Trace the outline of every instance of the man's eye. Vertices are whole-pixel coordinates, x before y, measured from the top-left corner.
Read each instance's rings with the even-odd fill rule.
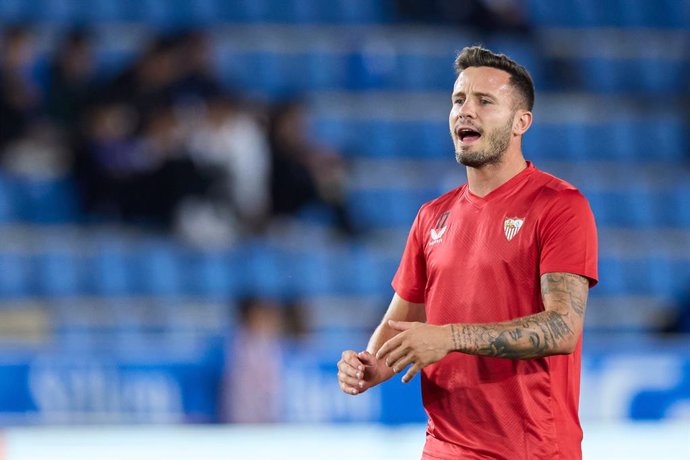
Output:
[[[491,103],[491,101],[487,99],[481,99],[480,102],[482,105],[486,105]]]
[[[457,99],[453,102],[456,104],[462,105],[464,102],[464,100],[462,99]]]

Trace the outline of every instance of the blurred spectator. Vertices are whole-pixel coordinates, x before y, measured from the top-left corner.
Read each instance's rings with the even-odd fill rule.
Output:
[[[211,59],[211,52],[208,38],[202,31],[194,31],[180,35],[177,39],[175,48],[180,69],[180,73],[174,90],[176,103],[188,103],[197,100],[203,100],[221,95],[223,91],[216,75]]]
[[[284,301],[272,298],[251,296],[240,300],[237,313],[238,321],[236,330],[228,349],[222,394],[221,418],[223,422],[240,423],[269,423],[281,421],[281,410],[283,403],[283,368],[285,356],[291,344],[304,338],[308,332],[302,304],[296,300]]]
[[[271,191],[273,216],[294,216],[308,204],[320,203],[327,206],[334,213],[337,229],[347,235],[355,235],[357,231],[348,214],[345,204],[345,165],[342,159],[336,152],[314,143],[308,136],[305,117],[305,108],[301,103],[292,101],[275,106],[270,122],[269,136],[272,158]]]
[[[137,159],[136,140],[134,136],[138,118],[134,108],[126,104],[112,102],[93,105],[84,113],[82,129],[83,134],[76,148],[75,172],[84,209],[87,213],[110,217],[116,217],[122,214],[118,211],[120,188],[119,183],[125,181],[137,169],[136,165]]]
[[[72,174],[72,156],[68,149],[63,135],[55,126],[46,120],[35,120],[27,123],[21,136],[10,141],[6,146],[0,163],[3,169],[19,176],[42,179],[63,178]]]
[[[90,118],[87,136],[80,153],[80,182],[83,188],[87,210],[109,217],[117,217],[129,222],[148,223],[160,228],[173,229],[176,223],[177,214],[186,198],[205,196],[212,180],[212,173],[202,170],[193,163],[183,141],[173,106],[163,106],[151,111],[141,124],[141,132],[137,137],[134,130],[138,120],[136,111],[130,106],[120,103],[107,103],[95,107]]]
[[[227,97],[218,97],[209,100],[207,109],[202,118],[201,124],[193,127],[189,135],[190,147],[195,162],[203,167],[216,170],[221,178],[216,185],[215,193],[234,214],[238,231],[258,232],[264,228],[269,217],[270,205],[270,151],[265,131],[258,122],[237,100]]]
[[[34,79],[33,70],[35,54],[33,37],[29,29],[22,26],[7,27],[3,35],[0,50],[0,149],[6,146],[8,142],[23,135],[30,121],[40,115],[41,103],[39,87]]]
[[[178,51],[178,44],[173,38],[161,37],[156,39],[140,57],[129,67],[116,77],[112,83],[103,88],[102,96],[108,99],[130,104],[144,117],[159,107],[168,105],[174,102],[176,86],[182,76],[183,69],[180,63]]]
[[[69,131],[74,130],[85,105],[95,88],[95,63],[89,35],[83,30],[76,29],[68,33],[55,52],[50,68],[48,87],[46,98],[47,110],[53,121]]]
[[[677,299],[675,303],[675,308],[671,316],[661,331],[666,334],[690,334],[690,283],[688,283],[685,289]]]
[[[238,328],[229,352],[226,369],[222,411],[224,422],[241,423],[268,423],[280,421],[281,399],[281,369],[283,358],[281,308],[280,302],[272,299],[248,298],[240,303]]]

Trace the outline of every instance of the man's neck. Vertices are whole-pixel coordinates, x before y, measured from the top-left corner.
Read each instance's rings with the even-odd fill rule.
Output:
[[[508,181],[527,167],[527,163],[521,153],[518,155],[505,155],[501,162],[484,166],[480,168],[467,167],[468,186],[471,193],[479,197],[484,197]]]

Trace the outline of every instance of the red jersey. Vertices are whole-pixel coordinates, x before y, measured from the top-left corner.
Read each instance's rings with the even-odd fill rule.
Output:
[[[551,272],[567,272],[589,277],[591,286],[597,283],[597,239],[594,219],[587,201],[577,189],[562,180],[540,171],[528,162],[528,167],[483,198],[472,195],[466,184],[422,206],[411,229],[401,263],[392,283],[397,294],[407,301],[425,304],[427,323],[432,324],[501,322],[544,311],[540,288],[540,275]],[[423,369],[421,380],[424,405],[429,418],[424,459],[581,459],[582,432],[578,417],[581,347],[581,338],[573,354],[521,360],[451,353],[440,361]]]

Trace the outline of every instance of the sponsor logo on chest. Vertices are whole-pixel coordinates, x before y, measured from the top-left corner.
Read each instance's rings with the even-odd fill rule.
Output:
[[[522,227],[524,223],[524,218],[513,217],[509,218],[506,218],[503,223],[504,233],[507,240],[510,241],[516,236]]]

